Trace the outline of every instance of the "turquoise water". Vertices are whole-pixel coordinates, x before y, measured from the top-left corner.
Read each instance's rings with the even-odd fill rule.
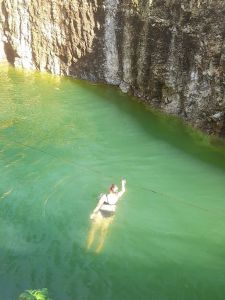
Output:
[[[47,287],[53,300],[98,299],[155,299],[205,299],[224,299],[225,284],[225,148],[222,142],[209,139],[203,135],[183,125],[180,121],[149,110],[114,88],[50,75],[17,71],[2,65],[0,69],[0,168],[1,172],[0,189],[0,300],[17,299],[19,294],[26,289],[36,289]],[[96,204],[99,194],[106,191],[111,182],[119,184],[122,177],[127,178],[127,191],[120,202],[114,219],[108,230],[102,252],[96,253],[96,243],[87,251],[86,244],[91,224],[89,216]]]

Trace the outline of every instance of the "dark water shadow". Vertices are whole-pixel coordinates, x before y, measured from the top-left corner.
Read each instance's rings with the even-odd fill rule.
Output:
[[[153,237],[152,244],[145,255],[139,252],[137,245],[133,245],[133,249],[127,250],[127,253],[123,253],[123,246],[117,245],[117,251],[113,253],[102,253],[102,257],[98,259],[100,265],[100,259],[104,261],[105,268],[104,275],[105,282],[112,282],[111,290],[112,289],[111,299],[160,299],[164,300],[185,299],[195,299],[202,300],[211,299],[222,300],[225,290],[224,284],[225,276],[223,270],[225,266],[219,263],[224,260],[224,254],[220,247],[222,243],[212,245],[209,241],[205,241],[202,239],[177,236],[164,237],[167,239],[159,241],[159,237],[156,237],[159,242],[155,242]],[[97,271],[101,274],[103,266],[97,266]]]
[[[103,84],[94,84],[76,79],[76,84],[79,84],[83,88],[93,93],[103,100],[115,105],[118,109],[133,118],[136,122],[137,126],[141,126],[148,135],[165,142],[172,146],[197,159],[210,164],[219,168],[225,171],[225,141],[221,139],[211,136],[207,136],[207,135],[185,123],[176,116],[170,116],[162,113],[141,103],[139,98],[123,94],[117,87],[108,86]],[[67,77],[67,80],[74,81],[73,79]],[[124,135],[124,142],[126,138]]]
[[[82,243],[78,243],[76,238],[72,238],[69,229],[62,230],[62,225],[65,226],[69,222],[63,217],[57,218],[50,214],[47,218],[35,216],[32,214],[26,214],[32,204],[21,203],[21,209],[14,217],[10,205],[7,207],[2,206],[1,220],[10,225],[10,230],[14,230],[18,233],[13,236],[19,241],[19,245],[14,240],[9,241],[11,246],[9,247],[2,244],[0,247],[0,261],[1,265],[0,278],[1,299],[17,300],[19,295],[25,290],[32,289],[48,288],[50,296],[55,300],[66,299],[64,300],[74,299],[74,297],[69,296],[70,292],[66,287],[69,283],[76,286],[76,279],[80,270],[85,262],[85,254]],[[7,238],[13,238],[12,234]]]

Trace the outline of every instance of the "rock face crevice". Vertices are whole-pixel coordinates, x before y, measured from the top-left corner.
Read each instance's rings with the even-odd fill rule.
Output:
[[[2,0],[0,11],[0,60],[6,59],[15,66],[43,71],[48,71],[55,74],[73,76],[78,78],[104,82],[120,86],[124,92],[128,92],[139,97],[144,101],[170,114],[178,115],[195,126],[201,128],[209,133],[225,136],[225,42],[225,2],[218,0],[103,0],[46,1],[42,0]]]

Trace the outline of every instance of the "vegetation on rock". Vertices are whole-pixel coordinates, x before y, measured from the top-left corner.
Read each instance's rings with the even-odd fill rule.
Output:
[[[27,290],[24,292],[19,296],[19,300],[51,300],[48,295],[48,289],[46,288],[42,288],[44,289],[36,290]]]

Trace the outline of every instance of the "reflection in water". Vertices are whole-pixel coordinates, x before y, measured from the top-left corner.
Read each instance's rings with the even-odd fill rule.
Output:
[[[7,168],[11,167],[18,164],[20,162],[25,158],[25,155],[21,153],[22,154],[16,155],[20,158],[16,159],[15,159],[11,161],[6,165],[4,166]]]
[[[46,213],[46,206],[49,199],[56,193],[58,186],[62,184],[66,179],[70,178],[70,176],[66,176],[57,181],[53,187],[53,188],[50,194],[45,198],[44,203],[44,210],[43,214],[45,217]]]
[[[112,222],[114,218],[114,214],[113,216],[106,217],[103,217],[101,213],[99,212],[98,212],[92,222],[90,230],[88,234],[87,245],[87,250],[89,250],[94,243],[95,242],[97,243],[95,251],[97,253],[99,253],[103,247],[108,231],[109,226]]]
[[[12,189],[8,191],[4,193],[3,193],[0,199],[4,199],[5,198],[9,195],[10,195],[13,190],[14,189]]]
[[[0,124],[0,130],[8,128],[13,126],[15,124],[13,123],[17,123],[15,121],[10,119],[11,120],[2,120]]]

